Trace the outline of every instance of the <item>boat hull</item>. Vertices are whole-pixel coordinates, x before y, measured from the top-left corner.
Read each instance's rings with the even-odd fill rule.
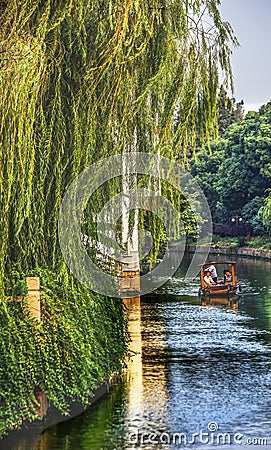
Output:
[[[212,297],[212,296],[217,297],[226,297],[230,296],[237,295],[238,291],[238,285],[218,285],[214,286],[209,286],[202,289],[201,290],[200,294],[201,296]]]

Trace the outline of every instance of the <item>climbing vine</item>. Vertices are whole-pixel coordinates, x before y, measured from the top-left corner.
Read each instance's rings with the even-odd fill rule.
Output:
[[[86,405],[97,387],[107,380],[109,375],[120,370],[126,344],[124,319],[121,300],[108,298],[106,302],[98,295],[93,296],[87,288],[74,284],[63,287],[56,275],[46,270],[35,269],[35,274],[40,276],[43,288],[42,299],[42,322],[38,323],[30,317],[25,299],[22,308],[19,304],[12,302],[1,307],[0,351],[0,436],[8,428],[18,427],[27,420],[31,421],[37,418],[36,408],[37,402],[34,395],[35,388],[40,388],[61,412],[68,414],[70,402],[79,401]]]

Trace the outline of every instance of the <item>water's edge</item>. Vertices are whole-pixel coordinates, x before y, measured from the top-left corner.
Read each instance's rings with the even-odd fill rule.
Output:
[[[247,247],[236,247],[211,246],[209,254],[214,254],[219,255],[217,254],[240,256],[259,259],[271,260],[271,250],[266,250],[254,249]],[[199,253],[202,249],[202,253],[206,251],[206,247],[202,246],[186,246],[186,253],[194,253],[197,247]],[[172,245],[172,248],[178,247],[177,243],[176,245]]]
[[[64,415],[56,408],[52,405],[49,404],[48,410],[43,419],[34,421],[28,424],[24,423],[18,429],[8,431],[6,435],[0,436],[0,450],[7,450],[7,445],[11,444],[21,437],[32,435],[36,437],[41,434],[47,429],[56,424],[70,420],[76,417],[95,405],[99,401],[107,395],[121,379],[121,373],[114,373],[107,382],[102,383],[99,388],[94,391],[93,395],[89,400],[89,404],[85,407],[79,402],[71,402],[69,415]]]

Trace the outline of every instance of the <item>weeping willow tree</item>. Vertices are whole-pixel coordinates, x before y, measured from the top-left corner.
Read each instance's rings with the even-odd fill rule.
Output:
[[[112,336],[108,337],[99,317],[105,300],[79,286],[66,269],[58,244],[57,225],[60,204],[67,187],[84,168],[106,156],[125,151],[154,152],[186,162],[186,148],[195,144],[196,135],[207,140],[217,132],[216,102],[222,74],[226,84],[232,82],[230,63],[230,44],[237,44],[230,25],[222,21],[219,11],[220,0],[77,0],[25,0],[8,0],[0,2],[0,84],[1,88],[0,179],[0,278],[2,334],[1,339],[3,351],[1,365],[9,370],[10,391],[16,392],[10,405],[11,397],[3,394],[6,422],[10,427],[16,418],[16,398],[26,398],[36,385],[40,386],[59,408],[65,409],[65,394],[69,390],[72,399],[86,399],[95,380],[102,380],[116,368],[124,350],[120,301],[106,300],[107,318]],[[43,273],[48,319],[41,329],[27,317],[7,305],[6,298],[14,273]],[[38,361],[26,377],[26,365],[17,362],[37,355],[36,339],[40,342]],[[30,397],[16,419],[32,418],[33,408]],[[120,189],[117,182],[99,194],[99,202]],[[53,366],[58,368],[54,383],[44,376],[45,369],[51,371]],[[178,107],[180,125],[174,134],[174,114]],[[153,220],[153,230],[158,240],[161,229]],[[116,350],[113,364],[108,363],[113,344]],[[101,328],[99,332],[92,332],[90,323]],[[93,348],[85,337],[89,332],[92,337]],[[103,356],[99,366],[96,358],[100,350]],[[60,282],[61,289],[51,289]],[[74,329],[82,322],[82,329]],[[89,223],[89,231],[95,233]],[[89,360],[93,366],[89,372]]]
[[[219,69],[223,69],[227,80],[231,79],[229,41],[235,42],[230,25],[222,22],[218,9],[219,1],[130,1],[125,2],[49,1],[1,2],[1,185],[1,284],[3,289],[4,272],[10,270],[10,264],[17,261],[19,270],[32,268],[36,265],[49,266],[58,271],[62,261],[58,249],[56,226],[60,202],[67,187],[73,179],[84,167],[105,156],[134,148],[134,134],[136,129],[138,151],[160,151],[162,155],[176,158],[180,153],[185,160],[185,148],[194,143],[197,134],[209,136],[216,131],[216,101],[219,82]],[[173,134],[173,117],[178,104],[180,117],[177,133]]]

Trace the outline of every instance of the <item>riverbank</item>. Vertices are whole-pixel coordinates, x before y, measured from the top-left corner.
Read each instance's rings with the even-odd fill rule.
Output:
[[[222,246],[214,245],[210,247],[210,254],[220,255],[243,256],[243,257],[256,258],[268,260],[271,260],[271,250],[266,249],[262,250],[263,249],[257,249],[246,247],[240,247]],[[205,246],[198,246],[190,245],[186,247],[186,252],[190,253],[194,253],[197,247],[197,251],[203,251],[207,250]]]

